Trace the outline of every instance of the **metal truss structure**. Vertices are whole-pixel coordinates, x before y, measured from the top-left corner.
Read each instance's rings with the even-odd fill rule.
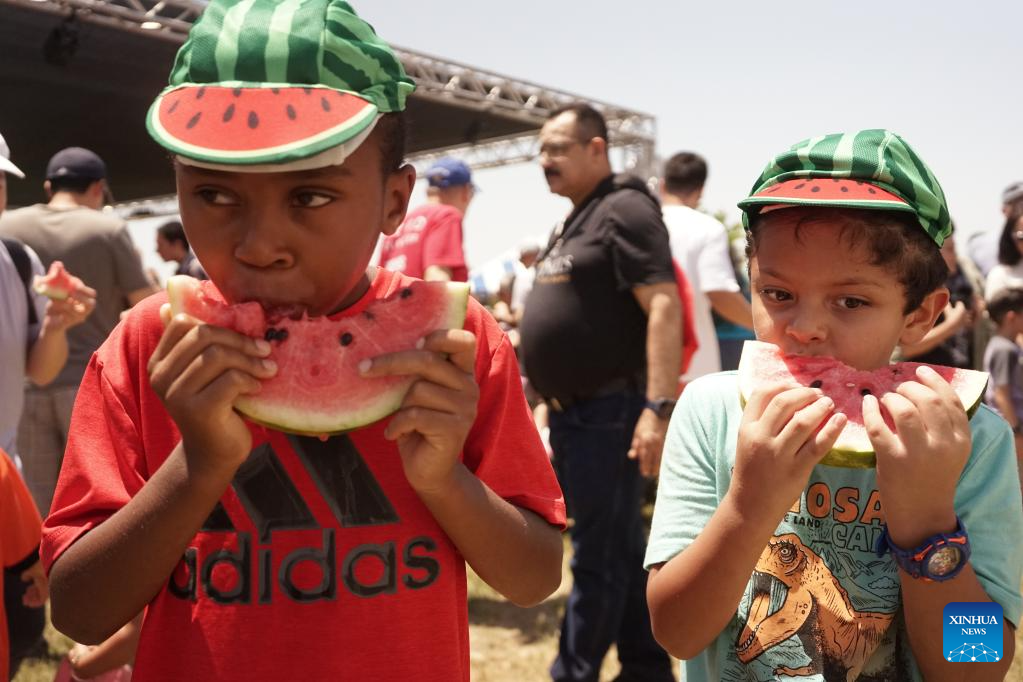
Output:
[[[442,155],[457,154],[474,168],[496,167],[533,160],[538,154],[537,133],[550,112],[562,105],[578,101],[587,101],[601,111],[608,123],[611,147],[622,167],[648,179],[653,174],[656,122],[654,116],[451,61],[402,48],[395,48],[407,72],[417,83],[416,97],[443,105],[481,112],[528,126],[528,132],[420,152],[409,158],[420,169]],[[172,42],[183,43],[193,22],[207,6],[205,0],[0,0],[0,4],[18,5],[62,15],[73,13],[80,20],[98,23]]]

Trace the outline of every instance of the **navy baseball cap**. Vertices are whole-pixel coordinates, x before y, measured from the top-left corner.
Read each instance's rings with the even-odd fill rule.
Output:
[[[438,160],[426,171],[426,177],[431,187],[443,188],[472,185],[471,171],[466,163],[454,158],[446,157]]]
[[[57,152],[49,161],[46,172],[46,180],[60,179],[101,180],[106,178],[107,173],[105,164],[99,156],[90,150],[79,147],[70,147]]]

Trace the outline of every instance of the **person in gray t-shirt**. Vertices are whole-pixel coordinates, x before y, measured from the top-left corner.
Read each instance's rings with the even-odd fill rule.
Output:
[[[95,308],[86,320],[67,332],[68,357],[58,375],[45,387],[29,386],[25,394],[25,406],[18,430],[18,448],[23,461],[25,479],[43,515],[48,511],[66,444],[71,411],[81,378],[92,355],[118,322],[121,312],[157,290],[144,274],[140,258],[122,220],[101,211],[106,197],[106,167],[96,154],[83,148],[69,148],[56,153],[49,162],[45,186],[50,202],[7,212],[0,221],[0,236],[17,239],[31,248],[45,267],[58,260],[94,291]]]
[[[1011,288],[998,293],[988,304],[988,314],[997,327],[997,334],[990,339],[984,355],[984,368],[990,376],[984,401],[1000,413],[1013,429],[1018,461],[1023,465],[1023,365],[1023,351],[1018,342],[1023,332],[1023,289]],[[1021,472],[1021,487],[1023,487],[1023,472]]]

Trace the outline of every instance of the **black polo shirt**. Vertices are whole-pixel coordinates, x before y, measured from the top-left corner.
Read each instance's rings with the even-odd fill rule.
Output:
[[[644,375],[645,367],[647,319],[632,290],[644,285],[675,281],[667,230],[662,219],[660,206],[640,179],[630,176],[609,176],[570,214],[537,263],[534,285],[526,303],[520,327],[523,363],[533,387],[544,397],[581,398],[592,396],[607,385],[624,378]]]

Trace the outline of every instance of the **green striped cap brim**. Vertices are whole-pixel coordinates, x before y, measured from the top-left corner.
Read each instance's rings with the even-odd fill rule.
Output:
[[[147,117],[147,130],[156,141],[171,152],[204,162],[233,165],[284,164],[309,157],[346,142],[360,134],[377,119],[378,107],[358,94],[321,87],[298,87],[282,84],[226,82],[214,84],[189,84],[167,88],[154,102]]]

